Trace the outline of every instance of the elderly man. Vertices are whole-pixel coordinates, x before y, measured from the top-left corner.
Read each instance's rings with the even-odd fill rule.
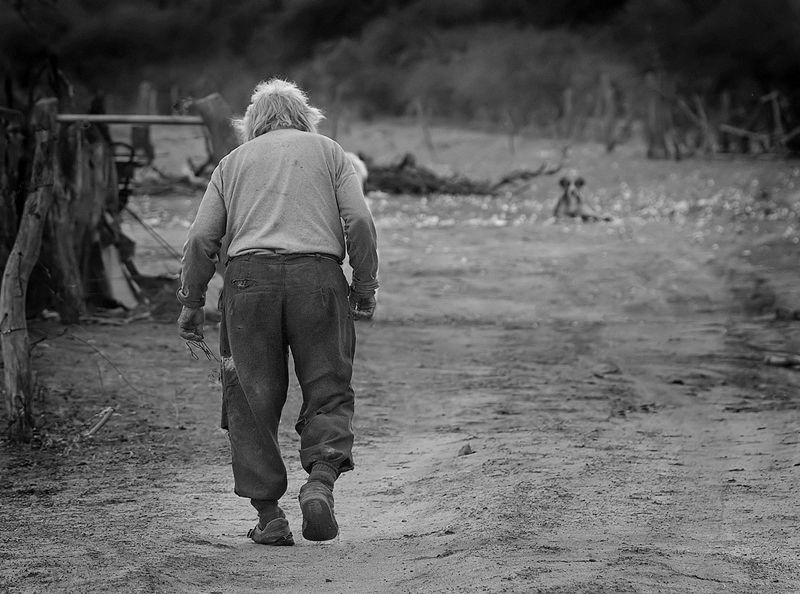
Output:
[[[220,331],[221,375],[223,387],[223,427],[229,431],[236,494],[250,499],[260,519],[248,535],[259,544],[294,545],[290,526],[277,502],[287,490],[287,477],[278,442],[278,426],[288,387],[288,353],[290,349],[304,400],[296,426],[300,439],[300,461],[309,475],[299,494],[304,539],[319,541],[330,540],[339,534],[334,512],[333,487],[339,474],[352,469],[354,395],[351,380],[355,341],[353,319],[370,319],[375,311],[378,261],[375,226],[353,166],[338,143],[315,132],[323,113],[309,104],[303,91],[292,83],[275,78],[257,85],[243,119],[234,122],[244,143],[222,159],[214,171],[185,244],[178,299],[183,307],[177,324],[183,339],[203,341],[205,292],[224,239],[227,255],[224,290],[220,300],[222,319]],[[346,253],[353,271],[350,287],[340,267]]]

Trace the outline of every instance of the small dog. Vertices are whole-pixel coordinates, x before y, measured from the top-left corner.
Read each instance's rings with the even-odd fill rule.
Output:
[[[558,181],[563,191],[556,204],[553,215],[555,218],[568,217],[574,218],[579,217],[585,222],[590,221],[608,221],[612,220],[610,216],[606,215],[599,215],[592,212],[583,202],[581,194],[581,190],[585,183],[584,178],[578,174],[577,170],[571,169]]]

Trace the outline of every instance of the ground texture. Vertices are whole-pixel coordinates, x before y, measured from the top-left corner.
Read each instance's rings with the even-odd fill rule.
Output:
[[[245,538],[256,518],[248,503],[233,495],[227,439],[218,426],[220,398],[215,361],[193,360],[177,335],[171,287],[151,296],[150,316],[97,317],[80,326],[64,328],[54,320],[32,320],[33,357],[42,389],[36,404],[41,427],[33,446],[0,445],[0,591],[15,592],[795,592],[800,590],[800,371],[766,364],[766,356],[800,352],[798,248],[798,170],[790,163],[650,163],[631,155],[616,161],[587,149],[573,158],[589,178],[590,203],[616,216],[609,224],[548,221],[557,186],[551,177],[495,198],[369,196],[381,236],[382,283],[376,319],[359,325],[356,370],[356,470],[337,481],[335,495],[341,537],[323,545],[302,540],[296,496],[303,479],[292,425],[299,409],[299,389],[293,384],[280,435],[291,480],[283,504],[298,543],[285,549],[259,546]],[[197,204],[197,193],[134,197],[134,208],[171,244],[179,248]],[[125,227],[137,239],[140,266],[156,274],[178,266],[133,219]],[[109,405],[115,412],[90,439],[81,435]],[[217,331],[211,322],[207,341],[216,351]]]

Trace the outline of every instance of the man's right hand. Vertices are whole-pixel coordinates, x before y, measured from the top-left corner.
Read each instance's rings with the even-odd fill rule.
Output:
[[[183,306],[177,322],[178,324],[180,336],[186,340],[201,342],[204,340],[203,332],[204,320],[205,317],[203,308],[190,308]]]
[[[366,294],[357,294],[351,288],[350,297],[349,295],[350,306],[353,314],[354,320],[372,320],[377,303],[374,291]]]

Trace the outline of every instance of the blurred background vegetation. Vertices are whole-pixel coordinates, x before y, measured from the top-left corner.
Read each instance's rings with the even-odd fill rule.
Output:
[[[667,92],[699,100],[712,115],[724,107],[728,120],[742,125],[766,93],[779,90],[786,128],[800,126],[800,0],[227,0],[0,0],[0,66],[5,81],[2,105],[19,108],[32,93],[45,94],[47,65],[57,64],[74,88],[73,111],[87,111],[93,95],[104,94],[109,112],[135,111],[138,86],[146,79],[159,91],[158,112],[168,113],[177,98],[220,92],[237,112],[243,111],[255,82],[275,75],[293,79],[310,91],[313,102],[325,109],[334,132],[339,119],[413,115],[428,121],[444,121],[568,135],[576,131],[554,128],[572,125],[563,111],[574,110],[585,123],[608,92],[615,95],[614,110],[631,119],[642,117],[647,107],[641,96],[646,73],[657,73]]]

